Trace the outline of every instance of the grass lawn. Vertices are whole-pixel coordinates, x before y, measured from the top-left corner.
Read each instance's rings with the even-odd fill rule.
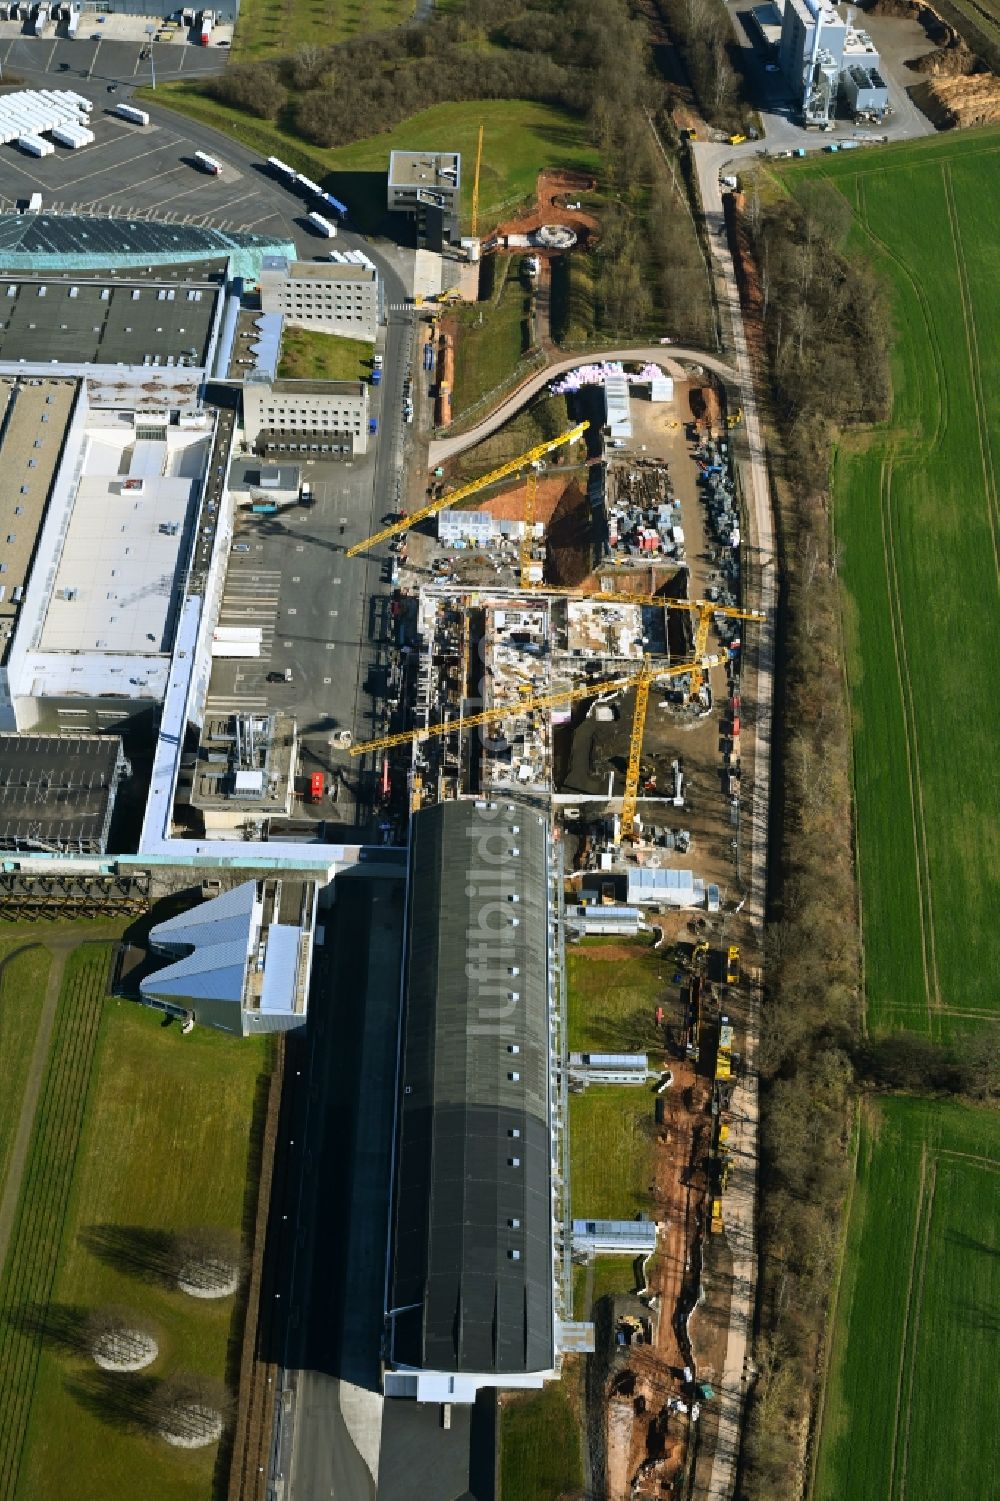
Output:
[[[186,1037],[152,1011],[104,996],[108,949],[77,950],[66,966],[46,1084],[1,1298],[5,1369],[24,1374],[8,1391],[5,1418],[27,1435],[20,1456],[19,1497],[71,1495],[79,1501],[102,1501],[111,1496],[156,1496],[158,1501],[191,1501],[212,1496],[216,1451],[176,1452],[144,1433],[129,1405],[129,1385],[106,1380],[58,1332],[76,1328],[89,1310],[110,1304],[134,1308],[155,1324],[162,1352],[149,1374],[156,1379],[181,1370],[223,1378],[233,1313],[233,1298],[216,1304],[191,1300],[159,1279],[155,1251],[165,1233],[200,1226],[240,1228],[250,1162],[252,1123],[259,1078],[268,1063],[265,1039],[230,1039],[201,1028]],[[5,1483],[11,1473],[11,1448],[0,1450]]]
[[[570,1095],[570,1151],[572,1211],[574,1218],[631,1219],[640,1211],[648,1212],[651,1205],[649,1190],[653,1145],[654,1113],[653,1096],[646,1087],[594,1085],[582,1093]]]
[[[310,380],[358,380],[367,378],[371,371],[373,343],[339,337],[306,329],[286,327],[283,333],[278,376],[282,378]]]
[[[500,1420],[499,1501],[553,1501],[583,1484],[579,1431],[573,1408],[562,1384],[553,1382],[537,1393],[510,1399],[504,1403]]]
[[[618,1294],[629,1294],[634,1291],[633,1256],[622,1256],[601,1255],[594,1257],[592,1298],[588,1307],[586,1300],[587,1266],[573,1266],[574,1317],[579,1320],[591,1319],[593,1309],[602,1297]]]
[[[992,1494],[1000,1459],[1000,1433],[995,1422],[997,1308],[1000,1303],[1000,1243],[995,1212],[1000,1156],[1000,1116],[947,1102],[893,1098],[872,1104],[863,1124],[846,1256],[836,1313],[814,1495],[816,1501],[866,1501],[875,1496],[908,1501],[928,1501],[956,1490],[955,1465],[961,1462],[960,1494],[971,1497]]]
[[[41,1012],[50,961],[47,951],[41,948],[32,948],[11,958],[0,968],[0,1065],[3,1083],[0,1089],[0,1191],[3,1186],[19,1118],[23,1093]]]
[[[856,210],[855,246],[872,257],[891,288],[895,329],[892,414],[884,429],[841,445],[834,466],[835,519],[843,556],[850,681],[854,719],[854,762],[869,1021],[875,1029],[905,1027],[945,1039],[1000,1013],[992,950],[996,910],[1000,907],[1000,837],[989,712],[994,665],[985,641],[997,612],[1000,533],[996,467],[1000,446],[1000,305],[994,292],[1000,276],[999,128],[988,128],[812,161],[781,176],[793,192],[800,183],[825,178],[845,194]]]
[[[572,1051],[642,1051],[662,1048],[662,1035],[655,1026],[655,1010],[675,969],[670,955],[654,951],[649,940],[631,943],[569,945],[566,952],[568,1044]]]
[[[199,93],[196,85],[168,83],[157,88],[155,102],[181,111],[232,136],[263,156],[276,155],[322,182],[348,205],[354,227],[372,228],[384,215],[389,154],[392,149],[457,150],[463,155],[462,207],[466,224],[471,212],[472,181],[479,124],[485,127],[480,183],[479,229],[482,234],[517,205],[534,194],[538,172],[545,166],[596,171],[598,160],[581,119],[555,107],[521,100],[484,100],[443,104],[421,111],[386,133],[342,147],[327,149],[310,146],[278,126],[245,115]]]
[[[530,293],[519,277],[520,256],[498,258],[496,269],[497,283],[494,295],[489,301],[458,309],[458,336],[456,341],[453,413],[456,418],[490,392],[500,390],[514,381],[516,369],[531,344]]]
[[[389,30],[405,22],[413,15],[416,0],[339,0],[333,5],[316,4],[316,0],[288,0],[280,6],[272,0],[242,0],[234,38],[233,55],[241,61],[292,54],[301,46],[325,47],[358,36]]]

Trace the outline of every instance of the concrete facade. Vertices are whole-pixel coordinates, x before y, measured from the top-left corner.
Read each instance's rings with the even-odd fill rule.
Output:
[[[375,269],[364,265],[278,261],[269,259],[263,266],[259,282],[262,312],[281,314],[287,323],[329,334],[375,342],[381,315],[381,284]]]
[[[314,382],[279,380],[272,383],[250,381],[243,388],[244,425],[249,443],[256,446],[262,431],[271,435],[290,434],[309,434],[314,438],[347,436],[351,441],[353,451],[360,454],[367,451],[369,411],[369,390],[365,382]]]

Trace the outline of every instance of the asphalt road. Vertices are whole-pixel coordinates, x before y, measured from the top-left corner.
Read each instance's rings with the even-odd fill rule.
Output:
[[[750,812],[750,891],[743,914],[753,924],[756,946],[762,942],[766,886],[775,628],[777,604],[777,553],[767,464],[734,266],[726,237],[717,156],[722,147],[695,145],[694,156],[725,345],[734,352],[744,422],[739,447],[745,446],[744,483],[748,527],[743,550],[743,566],[750,582],[750,603],[767,617],[757,632],[752,677],[743,688],[754,708],[753,798]],[[725,1200],[726,1238],[733,1260],[728,1337],[719,1397],[718,1433],[706,1482],[696,1484],[697,1501],[726,1501],[733,1495],[749,1375],[749,1356],[757,1273],[755,1213],[758,1153],[758,1103],[756,1051],[759,1034],[759,996],[755,984],[748,985],[743,1066],[733,1092],[730,1150],[732,1168]]]
[[[428,466],[433,468],[485,439],[506,422],[548,383],[564,372],[597,359],[663,362],[669,360],[698,364],[712,370],[727,380],[733,380],[736,373],[732,365],[708,352],[670,344],[652,345],[643,344],[601,351],[593,356],[575,355],[553,362],[524,382],[475,427],[464,433],[432,442],[429,447]]]

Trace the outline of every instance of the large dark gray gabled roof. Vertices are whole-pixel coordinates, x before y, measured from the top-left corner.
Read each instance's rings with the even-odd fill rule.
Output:
[[[412,826],[402,1109],[396,1190],[393,1293],[393,1362],[428,1370],[504,1375],[553,1368],[551,1159],[549,1114],[548,939],[548,828],[543,816],[510,798],[495,803],[449,802],[419,811]]]

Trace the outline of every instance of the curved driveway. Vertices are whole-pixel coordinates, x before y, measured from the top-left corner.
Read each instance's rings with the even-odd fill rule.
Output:
[[[646,361],[660,363],[685,361],[698,364],[731,381],[738,379],[735,367],[706,352],[678,346],[658,344],[619,348],[568,357],[551,363],[522,383],[476,426],[465,433],[434,441],[429,445],[428,466],[433,468],[482,441],[500,427],[556,376],[580,366],[606,360]]]

